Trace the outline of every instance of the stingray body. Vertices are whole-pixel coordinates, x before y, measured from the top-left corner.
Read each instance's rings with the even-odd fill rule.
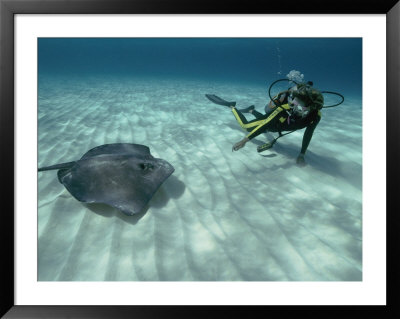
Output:
[[[160,186],[174,171],[174,166],[162,159],[154,158],[150,153],[150,149],[144,145],[124,143],[116,143],[98,146],[88,151],[79,160],[41,168],[37,171],[42,171],[58,169],[58,179],[76,200],[87,203],[104,203],[120,210],[127,215],[132,215],[141,211],[146,205]]]

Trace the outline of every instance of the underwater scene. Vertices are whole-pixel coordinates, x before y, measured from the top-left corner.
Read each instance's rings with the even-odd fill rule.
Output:
[[[362,281],[362,38],[38,38],[38,281]]]

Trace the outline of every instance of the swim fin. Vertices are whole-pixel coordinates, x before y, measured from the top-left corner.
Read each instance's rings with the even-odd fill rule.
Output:
[[[236,102],[229,102],[215,95],[209,94],[205,94],[206,97],[212,102],[219,105],[223,105],[229,107],[235,106],[236,104]]]

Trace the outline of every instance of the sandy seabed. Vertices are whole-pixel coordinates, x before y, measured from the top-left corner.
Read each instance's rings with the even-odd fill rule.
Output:
[[[258,154],[255,147],[274,137],[269,133],[260,135],[237,152],[232,152],[232,145],[246,136],[227,107],[213,104],[205,98],[204,93],[216,94],[225,99],[237,101],[239,107],[255,104],[257,110],[263,111],[266,100],[266,87],[255,87],[236,84],[173,80],[95,79],[71,79],[53,78],[40,81],[38,105],[38,167],[76,160],[93,147],[109,143],[134,143],[148,145],[154,157],[165,159],[175,167],[175,171],[159,189],[144,211],[131,217],[105,205],[80,203],[58,181],[56,171],[38,172],[38,280],[45,281],[362,281],[362,114],[361,101],[347,96],[339,116],[336,108],[323,110],[322,119],[316,129],[306,155],[307,166],[299,167],[294,163],[300,150],[304,129],[280,139],[271,150]]]

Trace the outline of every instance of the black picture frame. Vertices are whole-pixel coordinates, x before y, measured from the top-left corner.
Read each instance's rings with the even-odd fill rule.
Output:
[[[399,159],[398,137],[400,136],[399,109],[400,83],[399,79],[400,5],[397,0],[389,1],[356,0],[286,1],[284,5],[276,1],[263,1],[257,2],[250,0],[242,2],[217,1],[151,0],[31,0],[0,0],[0,39],[1,43],[0,100],[0,176],[3,187],[1,193],[1,264],[0,280],[1,300],[0,314],[6,318],[150,318],[183,317],[188,318],[212,316],[224,317],[231,316],[246,317],[250,316],[297,317],[295,318],[323,316],[339,318],[348,318],[367,314],[375,318],[389,318],[400,317],[397,299],[399,279],[396,246],[399,241],[397,228],[399,226],[396,207],[397,183],[399,176],[397,166]],[[47,14],[119,14],[124,13],[147,14],[216,14],[220,13],[255,14],[324,14],[385,14],[387,21],[387,106],[387,129],[386,133],[387,159],[387,201],[386,205],[387,229],[387,306],[216,306],[19,306],[14,303],[14,181],[14,26],[14,15],[19,14]]]

